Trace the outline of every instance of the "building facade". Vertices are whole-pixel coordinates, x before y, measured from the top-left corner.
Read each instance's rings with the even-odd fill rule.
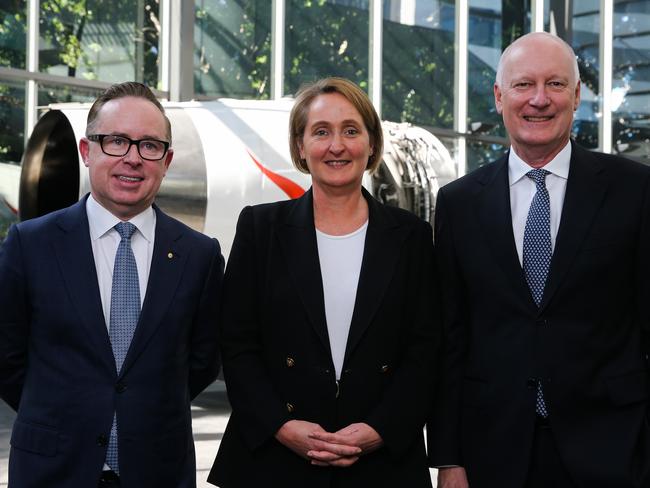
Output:
[[[420,125],[438,136],[453,154],[459,176],[495,158],[507,148],[507,135],[494,107],[492,91],[497,62],[503,48],[525,32],[544,30],[556,33],[572,45],[578,55],[582,82],[582,101],[575,117],[575,138],[585,146],[650,162],[650,1],[644,0],[369,0],[10,0],[0,3],[0,162],[20,164],[25,143],[38,117],[49,103],[90,101],[111,82],[140,80],[155,88],[159,98],[176,101],[219,98],[274,99],[292,96],[302,83],[327,75],[345,76],[362,85],[385,120]]]

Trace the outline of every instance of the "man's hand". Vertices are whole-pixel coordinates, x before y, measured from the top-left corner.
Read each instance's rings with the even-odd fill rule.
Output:
[[[330,463],[314,463],[312,464],[326,465],[330,464],[340,466],[345,466],[353,464],[357,459],[361,452],[361,448],[351,445],[333,443],[319,439],[316,435],[328,434],[319,424],[298,420],[290,420],[284,424],[275,434],[275,438],[285,446],[300,456],[308,460],[312,460],[311,452],[327,452],[334,462]]]
[[[334,433],[329,433],[322,430],[312,432],[309,436],[313,439],[327,443],[331,445],[344,446],[358,449],[358,453],[353,456],[343,457],[328,449],[312,450],[307,453],[312,460],[312,464],[323,465],[330,465],[343,467],[351,465],[358,460],[359,455],[370,453],[383,445],[383,441],[380,435],[371,427],[365,423],[354,423]]]
[[[439,468],[438,475],[438,488],[469,488],[469,486],[464,467],[449,467],[447,468]]]

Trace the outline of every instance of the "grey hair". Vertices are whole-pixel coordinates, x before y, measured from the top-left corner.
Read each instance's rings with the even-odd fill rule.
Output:
[[[576,55],[572,47],[568,43],[558,36],[545,32],[531,32],[520,37],[511,43],[503,52],[500,58],[497,69],[495,80],[496,85],[501,86],[503,81],[503,69],[504,61],[509,55],[512,49],[518,45],[521,41],[531,37],[542,37],[550,39],[559,43],[571,56],[573,60],[574,76],[574,80],[576,84],[580,81],[580,74]]]

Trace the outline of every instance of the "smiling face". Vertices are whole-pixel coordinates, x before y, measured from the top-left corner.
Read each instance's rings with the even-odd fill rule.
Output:
[[[329,93],[316,96],[309,106],[307,122],[299,148],[301,158],[305,159],[312,178],[312,184],[322,190],[341,190],[352,192],[360,190],[362,178],[372,151],[368,131],[359,112],[349,100],[339,93]]]
[[[495,100],[497,111],[503,116],[504,124],[509,134],[513,148],[518,155],[531,166],[540,167],[552,160],[569,141],[573,119],[573,112],[579,107],[580,85],[575,75],[575,61],[568,47],[549,35],[529,35],[518,40],[504,55],[500,77],[494,87]]]
[[[104,207],[121,220],[127,220],[140,213],[152,204],[173,156],[173,152],[170,148],[164,158],[157,161],[143,160],[138,153],[137,147],[133,144],[126,155],[118,157],[104,154],[99,143],[82,138],[78,144],[84,163],[88,167],[92,196]],[[163,115],[154,104],[143,98],[127,96],[108,101],[102,106],[92,127],[92,134],[120,135],[135,140],[151,138],[164,141],[168,140],[166,123]]]

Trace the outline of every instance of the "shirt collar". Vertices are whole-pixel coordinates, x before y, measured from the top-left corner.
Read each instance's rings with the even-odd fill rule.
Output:
[[[571,155],[571,144],[569,141],[562,150],[549,162],[543,166],[544,169],[555,175],[564,179],[568,178]],[[508,165],[509,180],[510,186],[515,184],[529,172],[532,168],[517,155],[513,147],[511,147],[509,152]]]
[[[107,233],[121,220],[115,216],[95,200],[91,193],[86,201],[86,209],[88,217],[91,239],[95,241]],[[156,219],[154,209],[150,206],[139,214],[128,221],[136,226],[139,233],[149,242],[153,242]]]

